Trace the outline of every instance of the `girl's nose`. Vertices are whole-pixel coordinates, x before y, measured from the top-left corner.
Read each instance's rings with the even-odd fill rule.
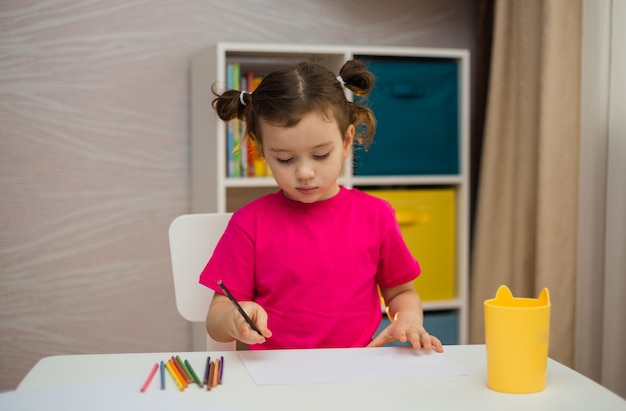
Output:
[[[298,167],[296,170],[296,176],[299,180],[306,181],[314,177],[314,169],[307,163],[309,162],[302,162]]]

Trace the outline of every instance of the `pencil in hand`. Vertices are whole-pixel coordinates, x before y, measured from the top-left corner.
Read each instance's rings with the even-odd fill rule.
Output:
[[[217,283],[219,287],[223,290],[225,294],[235,306],[239,312],[244,318],[250,327],[260,335],[262,336],[263,334],[249,317],[238,302],[235,299],[229,291],[221,280],[218,280]]]

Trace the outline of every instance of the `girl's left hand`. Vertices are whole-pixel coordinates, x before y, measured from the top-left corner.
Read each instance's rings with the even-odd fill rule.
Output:
[[[368,347],[379,347],[385,344],[396,341],[405,342],[409,341],[414,349],[423,349],[429,351],[434,349],[435,351],[440,353],[444,351],[441,341],[433,335],[431,335],[423,328],[410,327],[404,328],[396,322],[394,322],[387,327],[376,336],[368,345]]]

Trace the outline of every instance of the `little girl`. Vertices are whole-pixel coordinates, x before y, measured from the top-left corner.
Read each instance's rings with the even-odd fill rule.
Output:
[[[346,189],[337,182],[355,140],[367,146],[373,138],[375,127],[374,114],[367,108],[346,100],[344,88],[359,96],[366,96],[373,87],[374,77],[359,60],[345,62],[338,77],[322,65],[306,62],[273,72],[265,77],[253,93],[227,90],[213,100],[213,106],[221,120],[242,119],[247,124],[247,138],[254,143],[258,155],[265,159],[280,190],[253,201],[233,214],[228,226],[200,277],[200,283],[216,291],[207,314],[206,327],[210,336],[217,341],[239,340],[254,349],[321,348],[379,346],[391,341],[409,342],[415,348],[443,351],[441,341],[424,330],[421,301],[411,282],[421,273],[419,265],[404,243],[394,211],[388,202],[354,189]],[[261,333],[255,332],[217,284],[223,281]],[[382,319],[379,288],[392,323],[373,338]]]

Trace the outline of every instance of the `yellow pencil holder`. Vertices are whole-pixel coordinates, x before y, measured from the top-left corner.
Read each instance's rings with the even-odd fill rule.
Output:
[[[514,298],[507,286],[500,286],[494,299],[485,300],[484,305],[485,333],[487,357],[487,386],[493,390],[505,393],[530,393],[542,391],[545,387],[548,355],[550,320],[550,303],[548,289],[544,288],[537,299],[527,298]]]

